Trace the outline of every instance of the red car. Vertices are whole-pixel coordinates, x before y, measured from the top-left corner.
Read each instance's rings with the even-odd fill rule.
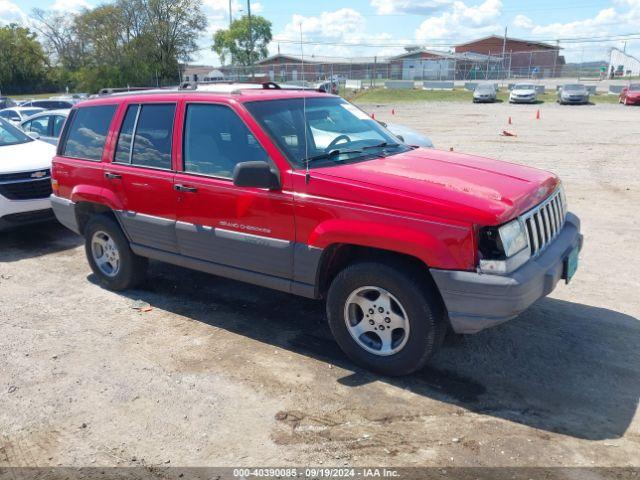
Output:
[[[556,175],[529,167],[462,154],[406,146],[363,111],[339,97],[318,92],[286,90],[270,84],[258,89],[245,86],[207,86],[194,91],[154,92],[112,96],[86,101],[71,109],[53,163],[53,208],[60,222],[85,237],[88,261],[99,283],[112,290],[132,288],[143,279],[150,258],[315,299],[324,299],[331,330],[342,349],[359,365],[385,374],[400,375],[418,370],[438,349],[448,328],[459,333],[473,333],[511,319],[550,292],[561,279],[569,282],[576,269],[582,239],[578,217],[568,212],[562,185]]]
[[[640,105],[640,83],[636,83],[634,84],[630,84],[621,91],[619,98],[619,102],[625,105]]]

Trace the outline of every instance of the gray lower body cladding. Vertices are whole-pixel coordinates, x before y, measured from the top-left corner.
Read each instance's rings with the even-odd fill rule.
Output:
[[[575,215],[568,213],[564,227],[556,239],[539,255],[533,258],[510,275],[499,275],[485,274],[468,271],[454,271],[434,269],[430,270],[435,282],[439,289],[445,304],[453,330],[458,333],[475,333],[509,320],[517,316],[539,299],[549,294],[563,276],[565,259],[575,247],[581,248],[582,242],[579,219]]]
[[[80,235],[80,230],[77,219],[75,209],[75,203],[67,199],[51,194],[50,199],[53,212],[58,221],[63,225],[74,232]]]

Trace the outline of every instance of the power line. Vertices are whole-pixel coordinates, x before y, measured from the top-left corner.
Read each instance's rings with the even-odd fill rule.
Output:
[[[320,40],[303,40],[302,43],[309,45],[343,46],[347,47],[398,48],[413,46],[420,43],[428,44],[431,47],[452,47],[460,45],[463,42],[447,43],[436,43],[428,41],[422,42],[413,42],[393,43],[389,42],[381,43],[347,42]],[[567,44],[576,43],[598,43],[606,41],[640,40],[640,33],[631,33],[616,35],[579,37],[553,38],[528,40],[535,43],[550,42],[559,42]],[[291,43],[300,44],[302,40],[299,40],[279,37],[272,40],[275,43]]]

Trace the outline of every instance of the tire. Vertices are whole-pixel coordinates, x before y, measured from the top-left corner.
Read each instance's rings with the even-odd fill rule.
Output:
[[[89,220],[85,228],[85,250],[89,264],[99,283],[108,290],[119,291],[135,287],[145,278],[148,265],[148,260],[133,253],[126,238],[117,222],[110,216],[102,214],[93,217]],[[103,262],[98,261],[102,258]]]
[[[447,328],[443,305],[434,287],[422,278],[411,268],[401,268],[401,263],[363,262],[349,265],[337,275],[331,284],[328,292],[326,306],[329,325],[335,339],[344,352],[357,364],[366,369],[389,376],[407,375],[420,369],[437,352],[443,341]],[[382,340],[382,335],[391,340],[385,352]],[[403,328],[393,328],[400,318],[404,318]],[[379,311],[384,305],[383,311],[371,313],[374,304]],[[390,317],[386,317],[390,312],[385,310],[390,303],[392,311]],[[364,303],[364,309],[354,301]],[[358,329],[367,330],[360,335]],[[385,332],[375,332],[379,327]],[[387,304],[383,296],[391,301]],[[378,298],[377,292],[383,292]]]

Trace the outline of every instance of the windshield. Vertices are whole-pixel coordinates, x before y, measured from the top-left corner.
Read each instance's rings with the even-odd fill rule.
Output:
[[[10,124],[4,120],[0,118],[0,147],[19,144],[26,143],[34,140],[25,134],[19,129]]]
[[[630,84],[628,88],[628,91],[640,91],[640,83],[636,83],[634,84]]]
[[[567,84],[562,87],[563,90],[572,91],[576,91],[583,90],[586,88],[582,85],[578,84]]]
[[[364,160],[374,157],[387,156],[406,151],[410,149],[360,109],[338,97],[325,97],[321,98],[307,98],[305,102],[300,98],[252,102],[248,102],[244,105],[287,157],[292,164],[303,168],[309,160],[310,166],[323,166],[350,161]],[[303,103],[306,103],[306,112],[303,114]]]
[[[531,84],[518,84],[520,85],[515,85],[513,89],[516,90],[534,90],[535,88],[535,86]]]
[[[481,84],[476,87],[476,91],[489,92],[493,92],[495,89],[496,88],[492,85],[486,84]]]

